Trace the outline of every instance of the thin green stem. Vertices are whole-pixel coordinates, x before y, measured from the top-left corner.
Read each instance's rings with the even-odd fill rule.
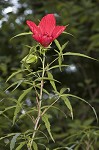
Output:
[[[41,118],[41,107],[42,101],[43,87],[44,83],[43,78],[41,81],[40,95],[39,97],[38,108],[38,115],[35,122],[34,130],[30,144],[30,148],[27,150],[32,150],[32,146],[35,135],[38,128],[39,122]],[[42,73],[42,79],[44,76],[45,70],[45,54],[43,54],[43,58],[42,65],[43,69]]]
[[[45,113],[45,112],[49,110],[60,98],[59,96],[50,106],[49,104],[49,107],[44,110],[41,115],[42,117]]]

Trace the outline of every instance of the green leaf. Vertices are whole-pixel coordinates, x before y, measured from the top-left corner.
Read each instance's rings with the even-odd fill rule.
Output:
[[[59,81],[54,79],[55,78],[51,79],[53,78],[44,77],[40,77],[34,80],[35,81],[39,81],[44,80],[48,80],[51,81],[49,80],[54,81],[60,83]]]
[[[0,111],[0,115],[3,114],[3,111]]]
[[[49,120],[48,119],[48,115],[46,114],[45,113],[42,117],[42,119],[45,124],[47,130],[52,140],[55,142],[53,137],[51,133],[50,124]]]
[[[70,147],[59,147],[52,150],[62,150],[60,149],[65,150],[63,149],[70,150],[74,150]]]
[[[11,106],[7,107],[4,109],[5,110],[1,112],[3,113],[8,110],[15,108],[17,106]]]
[[[69,97],[63,96],[61,96],[61,99],[63,99],[66,106],[67,106],[70,111],[72,119],[73,119],[73,110],[70,102],[68,98]]]
[[[67,56],[65,55],[72,56],[78,56],[91,59],[93,60],[97,60],[98,61],[97,59],[91,57],[84,54],[76,53],[71,52],[67,52],[63,54],[63,55]]]
[[[74,37],[72,34],[65,31],[63,32],[62,33],[73,36]]]
[[[18,102],[21,102],[24,97],[31,91],[33,87],[31,87],[25,90],[24,91],[21,95],[18,100]]]
[[[84,102],[89,105],[92,109],[94,113],[97,120],[98,123],[98,117],[96,112],[94,108],[95,107],[92,107],[90,103],[89,103],[85,100],[84,99],[74,95],[70,94],[65,94],[64,97],[66,95],[68,97],[72,97],[80,100]]]
[[[18,81],[17,81],[12,84],[11,85],[7,87],[6,91],[12,87],[15,86],[15,85],[17,86],[13,89],[13,91],[19,87],[23,81],[23,79]],[[17,84],[18,85],[16,85],[16,84]]]
[[[54,41],[57,47],[61,52],[62,50],[62,48],[59,42],[57,42],[59,41],[55,39]]]
[[[60,94],[63,94],[66,90],[69,91],[71,90],[68,88],[63,88],[60,90]]]
[[[59,68],[59,65],[55,65],[55,66],[48,68],[47,71],[57,68]],[[61,65],[61,69],[63,67],[68,67],[70,65]]]
[[[14,114],[13,121],[13,123],[14,125],[17,115],[19,112],[21,108],[22,103],[21,102],[26,95],[31,91],[33,87],[31,87],[25,90],[24,91],[20,96],[17,102],[16,108]]]
[[[59,110],[67,119],[67,115],[60,109],[59,108],[52,105],[47,105],[49,106],[44,106],[40,108],[45,110],[41,113],[45,114],[43,113],[45,112],[49,109],[51,108]]]
[[[15,146],[16,141],[17,137],[22,133],[16,133],[13,137],[10,144],[10,150],[13,150]]]
[[[33,141],[33,148],[34,150],[38,150],[38,146],[37,146],[36,142]]]
[[[61,72],[61,68],[63,59],[63,52],[62,52],[68,43],[67,41],[66,43],[62,45],[62,48],[60,44],[56,39],[55,42],[55,43],[58,48],[60,52],[59,52],[56,50],[55,50],[58,54],[58,61],[60,70]]]
[[[68,40],[66,43],[62,45],[62,52],[64,50],[68,43]]]
[[[23,45],[26,47],[30,49],[32,48],[32,47],[28,45]]]
[[[54,51],[58,54],[60,54],[60,52],[54,49]]]
[[[21,148],[27,143],[25,142],[21,142],[17,148],[14,150],[23,150]]]
[[[18,103],[16,106],[13,119],[13,126],[16,120],[17,115],[20,111],[22,106],[22,103]]]
[[[13,77],[19,73],[24,71],[28,69],[21,69],[23,70],[19,70],[11,74],[6,81],[7,82]]]
[[[18,83],[14,89],[12,90],[14,91],[19,87],[24,80],[23,78],[22,80],[18,81]]]
[[[18,34],[10,39],[10,41],[15,38],[21,36],[33,34],[32,32],[26,32]]]
[[[50,80],[51,78],[50,83],[55,91],[57,91],[56,87],[53,76],[48,70],[47,75],[48,73],[48,77]]]
[[[8,99],[6,100],[12,101],[16,103],[17,103],[17,100],[13,98],[9,97],[5,99]]]
[[[11,136],[15,135],[15,133],[10,133],[12,134],[9,134],[5,136],[0,138],[0,140],[4,139]]]

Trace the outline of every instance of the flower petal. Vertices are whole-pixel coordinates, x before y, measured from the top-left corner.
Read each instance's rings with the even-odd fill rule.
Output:
[[[52,37],[43,36],[40,42],[40,44],[44,46],[45,47],[49,46],[52,41],[53,41]]]
[[[33,22],[28,20],[26,22],[30,29],[33,33],[34,34],[41,34],[41,32],[37,25]]]
[[[57,38],[66,28],[66,26],[56,26],[54,29],[52,34],[53,40]]]
[[[34,39],[34,40],[40,43],[41,43],[41,36],[39,34],[35,34],[32,36]]]
[[[41,20],[39,24],[40,25],[38,25],[41,30],[42,34],[46,34],[50,36],[52,33],[56,25],[56,21],[54,15],[55,14],[49,14],[45,16],[41,19]]]

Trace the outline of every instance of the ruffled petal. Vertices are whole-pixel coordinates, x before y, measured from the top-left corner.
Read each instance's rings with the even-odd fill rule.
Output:
[[[52,33],[56,25],[56,21],[54,15],[55,14],[49,14],[45,16],[41,19],[41,20],[38,26],[40,27],[38,28],[40,28],[43,35],[46,34],[50,36]]]
[[[37,25],[33,22],[28,20],[26,22],[30,29],[33,33],[34,34],[41,34],[41,32]]]
[[[54,29],[52,34],[53,40],[57,38],[66,28],[66,26],[56,26]]]
[[[34,39],[34,40],[40,43],[41,43],[41,36],[39,34],[35,34],[32,36]]]

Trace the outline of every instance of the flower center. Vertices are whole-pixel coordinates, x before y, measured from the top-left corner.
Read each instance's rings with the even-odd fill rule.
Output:
[[[53,41],[53,40],[52,36],[50,36],[47,34],[43,34],[41,42],[42,45],[46,47],[47,46]]]
[[[43,34],[43,37],[50,38],[52,38],[52,36],[50,36],[46,33],[47,34]]]

